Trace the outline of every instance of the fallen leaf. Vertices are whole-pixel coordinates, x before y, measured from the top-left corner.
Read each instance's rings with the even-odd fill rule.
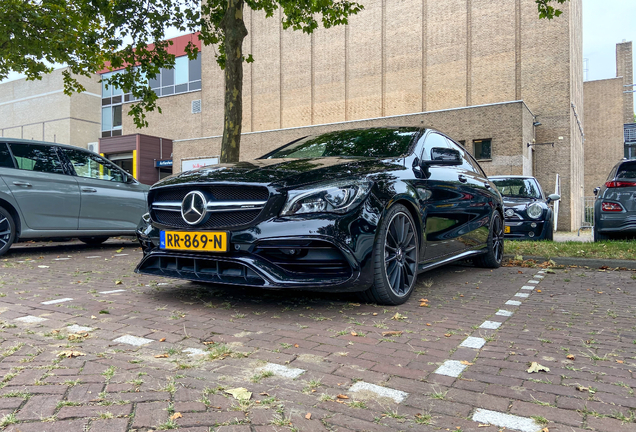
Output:
[[[422,298],[418,301],[423,302],[428,302],[428,299]]]
[[[601,291],[596,292],[599,294],[603,294],[605,292]]]
[[[426,326],[430,326],[433,324],[427,323],[426,322]]]
[[[158,341],[161,342],[165,342],[166,340],[166,338],[162,338]]]
[[[550,369],[547,367],[541,365],[536,362],[532,362],[530,368],[526,371],[529,373],[530,373],[536,372],[537,373],[541,371],[550,372]]]
[[[571,354],[570,354],[565,357],[570,360],[575,360],[575,356]]]
[[[358,307],[361,306],[359,303],[349,303],[350,306]]]
[[[259,395],[264,396],[269,396],[269,394],[265,392],[261,392],[263,393],[259,393]]]
[[[382,332],[382,336],[398,336],[402,334],[404,332],[400,331],[384,331],[386,332]]]
[[[546,426],[545,428],[544,428],[539,432],[549,432],[549,430]]]
[[[589,391],[589,388],[587,387],[582,386],[578,385],[580,386],[576,386],[576,390],[583,392]]]
[[[211,341],[204,341],[203,343],[204,345],[208,345],[215,344],[215,342]]]
[[[536,290],[537,293],[541,293],[542,291],[539,289]]]
[[[117,252],[115,253],[119,253],[123,252],[124,248],[121,248],[115,251]]]
[[[296,348],[299,348],[299,344],[294,344],[295,349]]]
[[[473,365],[473,363],[463,360],[459,362],[461,363],[461,364],[469,366]]]
[[[52,330],[51,333],[53,334],[57,334],[61,331],[59,330]]]
[[[183,417],[181,413],[179,412],[175,412],[171,417],[170,415],[170,420],[174,421],[175,420]]]
[[[349,399],[349,397],[345,395],[341,394],[338,394],[337,397],[339,399]]]
[[[241,388],[237,388],[226,390],[225,389],[225,393],[231,394],[235,399],[240,400],[249,400],[253,394],[246,389],[247,388],[240,387]]]
[[[61,357],[72,358],[81,356],[85,356],[87,354],[78,351],[72,350],[64,350],[66,351],[62,351],[56,356]]]
[[[307,413],[305,416],[306,419],[309,420],[310,420],[312,415],[310,414],[312,413]]]
[[[401,313],[395,313],[395,315],[390,319],[395,320],[403,320],[409,318],[405,316],[400,314]]]
[[[453,335],[449,333],[447,333],[443,335],[446,337],[450,337]]]
[[[168,358],[169,356],[169,354],[165,353],[161,354],[160,354],[153,356],[156,358]]]
[[[351,336],[358,336],[358,333],[357,333],[353,331],[350,332]]]
[[[93,319],[97,319],[97,317],[93,315],[92,314],[90,318]]]
[[[115,285],[120,285],[124,283],[120,280],[116,280],[115,283]]]
[[[616,363],[622,364],[625,362],[622,360],[616,360]]]
[[[372,314],[373,316],[377,316],[379,314],[377,312]]]

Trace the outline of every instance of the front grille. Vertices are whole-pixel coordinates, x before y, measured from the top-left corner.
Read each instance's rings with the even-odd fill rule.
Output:
[[[150,203],[170,201],[182,201],[188,192],[195,190],[203,192],[209,200],[226,201],[264,201],[268,199],[269,193],[268,189],[264,187],[216,185],[204,186],[199,187],[193,186],[168,188],[151,191],[149,198]]]
[[[189,186],[162,188],[150,191],[148,198],[151,210],[151,216],[154,221],[165,226],[177,228],[192,228],[209,229],[232,228],[249,225],[255,221],[262,209],[216,212],[210,212],[210,216],[206,222],[195,227],[188,224],[184,221],[179,211],[171,211],[152,209],[153,204],[181,202],[190,191],[199,191],[204,193],[209,202],[234,201],[267,201],[269,194],[268,188],[255,186],[211,185]]]
[[[200,225],[194,226],[187,224],[182,217],[180,212],[167,211],[161,210],[153,210],[153,219],[160,224],[167,226],[178,228],[190,228],[211,229],[235,227],[249,224],[254,221],[262,210],[254,210],[230,212],[225,212],[211,213],[209,219],[204,223]]]
[[[258,243],[254,253],[289,273],[296,275],[322,277],[320,276],[349,277],[352,273],[350,265],[340,250],[329,242],[316,240],[291,240],[287,241],[269,241]]]

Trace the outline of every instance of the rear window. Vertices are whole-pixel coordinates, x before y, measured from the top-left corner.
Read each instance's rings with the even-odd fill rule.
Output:
[[[627,162],[620,165],[617,172],[616,179],[636,179],[636,161],[632,162]]]

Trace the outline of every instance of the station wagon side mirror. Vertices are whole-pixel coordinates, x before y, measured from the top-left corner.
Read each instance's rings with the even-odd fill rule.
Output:
[[[553,201],[557,201],[560,200],[560,195],[556,194],[552,194],[548,196],[547,203],[549,203]]]
[[[593,191],[593,193],[596,197],[597,196],[600,190],[600,187],[595,187]]]
[[[454,166],[462,164],[462,158],[459,150],[448,148],[435,147],[431,149],[431,160],[423,160],[422,164],[426,166],[431,166],[435,165],[442,166]]]

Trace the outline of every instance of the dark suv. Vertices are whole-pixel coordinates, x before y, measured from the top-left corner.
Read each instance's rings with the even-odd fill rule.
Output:
[[[596,198],[594,209],[594,240],[599,241],[617,237],[634,237],[636,233],[636,160],[623,160],[613,167],[605,184],[601,187],[597,187],[594,191]]]

